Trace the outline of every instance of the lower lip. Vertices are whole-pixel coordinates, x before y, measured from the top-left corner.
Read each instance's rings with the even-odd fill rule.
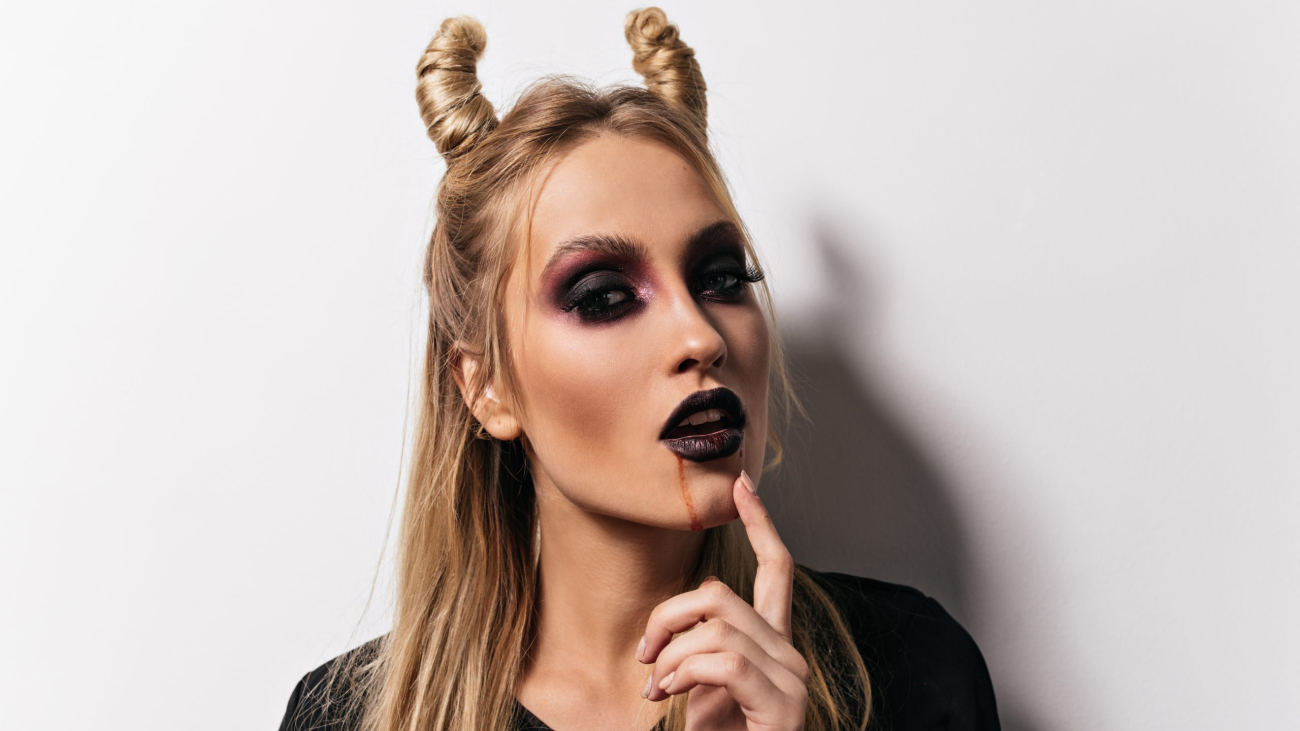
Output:
[[[742,427],[732,427],[714,433],[660,440],[668,449],[683,458],[696,462],[704,462],[728,456],[737,452],[743,443],[744,432]]]

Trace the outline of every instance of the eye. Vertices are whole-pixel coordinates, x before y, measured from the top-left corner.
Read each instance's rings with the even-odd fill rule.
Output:
[[[701,294],[715,300],[738,300],[742,298],[749,285],[762,280],[766,275],[755,267],[742,264],[735,256],[727,255],[708,262],[702,269],[696,280],[697,286]]]
[[[586,296],[573,308],[584,319],[593,321],[607,319],[626,302],[631,300],[630,293],[620,290],[604,290]]]
[[[705,275],[702,279],[707,291],[729,291],[736,287],[741,280],[736,274],[729,272],[718,272]]]
[[[604,272],[583,280],[574,286],[561,309],[566,312],[575,312],[583,321],[596,322],[614,319],[636,303],[634,289],[621,278],[609,272]]]

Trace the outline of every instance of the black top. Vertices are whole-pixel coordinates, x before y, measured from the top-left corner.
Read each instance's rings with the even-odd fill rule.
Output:
[[[972,637],[938,602],[912,587],[834,572],[820,572],[805,568],[832,597],[854,636],[868,672],[873,704],[869,729],[873,731],[900,731],[961,730],[1000,731],[993,686],[983,657]],[[299,702],[319,686],[330,668],[342,655],[309,672],[294,688],[280,730],[285,731],[352,731],[356,726],[325,717],[308,702]],[[520,705],[519,731],[552,731],[546,724]],[[373,642],[349,652],[354,653],[373,647]]]

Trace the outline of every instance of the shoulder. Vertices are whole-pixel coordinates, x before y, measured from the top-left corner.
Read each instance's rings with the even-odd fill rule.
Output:
[[[304,675],[293,688],[279,731],[351,731],[358,727],[356,716],[348,712],[357,690],[352,674],[343,671],[359,667],[376,656],[385,636],[381,636],[327,661]]]
[[[853,635],[868,671],[872,693],[874,721],[870,728],[901,730],[938,728],[987,730],[999,728],[993,685],[983,655],[971,635],[939,602],[910,586],[836,572],[823,572],[800,566],[829,594]]]

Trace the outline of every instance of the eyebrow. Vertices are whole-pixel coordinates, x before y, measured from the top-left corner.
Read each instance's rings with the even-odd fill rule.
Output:
[[[559,245],[542,270],[542,280],[546,279],[551,271],[556,268],[563,259],[576,251],[594,251],[623,259],[631,260],[648,258],[648,249],[642,242],[621,235],[597,233],[577,236],[565,240]],[[723,219],[706,225],[691,235],[687,243],[688,255],[713,238],[726,232],[740,237],[739,229],[733,222]]]

